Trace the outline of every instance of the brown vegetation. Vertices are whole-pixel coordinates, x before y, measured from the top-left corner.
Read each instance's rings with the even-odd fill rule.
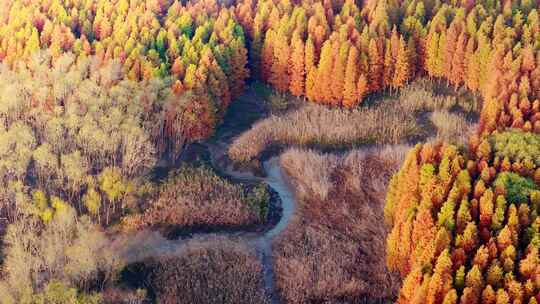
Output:
[[[179,170],[170,174],[166,182],[162,184],[156,198],[150,201],[147,206],[142,207],[144,213],[125,217],[122,222],[129,228],[135,228],[143,226],[188,227],[192,226],[219,227],[225,226],[229,227],[246,226],[262,223],[266,220],[270,196],[264,185],[257,185],[248,190],[245,186],[234,184],[223,178],[218,176],[208,167],[192,167],[185,165]]]
[[[212,239],[208,241],[192,241],[173,256],[156,259],[146,260],[144,267],[148,272],[145,281],[148,282],[148,290],[153,293],[158,303],[171,304],[180,303],[231,304],[244,303],[260,304],[269,303],[263,287],[262,267],[255,255],[248,252],[244,246],[222,239]]]
[[[102,300],[104,304],[148,304],[150,303],[147,298],[147,292],[143,289],[131,290],[116,288],[111,288],[104,291],[102,295]]]
[[[429,80],[431,79],[423,78],[415,81],[401,89],[399,93],[399,102],[402,107],[411,112],[429,112],[437,110],[445,110],[449,111],[454,108],[459,108],[463,111],[468,112],[479,112],[479,106],[475,96],[472,96],[470,92],[463,90],[455,91],[439,81]]]
[[[465,92],[457,92],[442,83],[425,79],[420,79],[403,88],[399,92],[384,99],[371,106],[358,108],[351,110],[330,108],[318,105],[300,103],[297,99],[278,94],[273,98],[284,104],[280,108],[289,110],[284,113],[278,112],[266,119],[258,122],[234,141],[228,151],[229,157],[236,161],[245,162],[251,160],[273,145],[286,145],[330,148],[335,147],[352,147],[364,143],[393,144],[403,142],[414,137],[427,137],[436,136],[440,139],[462,141],[472,129],[472,123],[465,117],[467,113],[477,111],[478,104],[474,98]],[[425,124],[426,120],[423,114],[427,112],[433,112],[428,119],[437,127],[436,133],[429,130],[419,130],[420,126]]]
[[[406,151],[405,147],[399,146],[394,148],[378,149],[365,151],[354,150],[343,156],[330,155],[307,150],[290,149],[281,156],[281,165],[295,187],[299,205],[295,217],[287,229],[274,245],[276,284],[283,298],[289,303],[301,303],[323,301],[334,304],[340,300],[379,299],[388,299],[395,295],[398,286],[394,277],[387,270],[385,264],[385,243],[386,231],[383,221],[383,202],[387,183],[392,173],[396,171]]]
[[[249,161],[270,146],[278,144],[308,146],[312,145],[319,146],[352,146],[357,144],[374,142],[379,143],[398,143],[414,133],[416,126],[415,117],[409,112],[392,102],[388,101],[369,108],[359,108],[354,110],[336,109],[330,109],[320,105],[308,104],[296,110],[292,110],[281,116],[274,115],[257,123],[248,131],[235,140],[228,151],[229,156],[236,161]]]

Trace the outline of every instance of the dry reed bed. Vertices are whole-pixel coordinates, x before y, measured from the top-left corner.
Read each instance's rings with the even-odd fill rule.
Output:
[[[433,92],[435,90],[434,85],[431,81],[419,80],[401,89],[399,96],[399,102],[408,112],[421,111],[433,111],[439,109],[449,110],[458,104],[458,100],[456,96],[442,95],[438,95]]]
[[[230,158],[236,161],[248,161],[254,158],[270,146],[276,144],[307,146],[311,145],[332,147],[337,146],[351,146],[357,144],[369,142],[380,143],[399,143],[416,131],[416,120],[413,113],[402,108],[397,102],[386,101],[380,103],[375,107],[364,107],[353,110],[339,109],[330,109],[320,105],[312,104],[307,104],[298,109],[292,110],[281,116],[273,115],[257,123],[248,131],[244,133],[233,142],[228,152]]]
[[[295,217],[284,233],[274,244],[274,251],[276,286],[287,303],[309,303],[314,302],[337,303],[341,301],[356,301],[368,298],[374,300],[389,299],[396,295],[398,285],[396,277],[388,272],[385,263],[385,246],[386,230],[383,219],[383,209],[386,187],[391,175],[397,170],[407,149],[404,145],[391,148],[365,150],[354,150],[342,156],[321,153],[310,150],[290,149],[283,154],[280,159],[282,167],[294,186],[299,203]]]
[[[440,81],[435,81],[427,78],[423,78],[415,81],[400,90],[398,98],[401,105],[409,111],[421,111],[428,112],[438,110],[449,110],[458,108],[467,113],[480,111],[481,105],[478,101],[479,97],[468,91],[462,88],[458,89],[452,88]]]
[[[225,227],[243,227],[263,223],[266,219],[270,196],[265,186],[257,185],[248,191],[244,186],[232,183],[216,174],[213,170],[207,167],[198,167],[184,166],[183,168],[172,173],[160,188],[155,199],[150,200],[143,213],[131,215],[123,219],[124,228],[132,230],[144,227]]]
[[[269,303],[264,287],[263,270],[257,256],[243,245],[227,239],[217,237],[206,240],[191,240],[176,253],[163,257],[147,259],[143,264],[144,282],[149,291],[154,294],[157,303],[179,304],[186,303],[228,304],[247,303],[260,304]]]

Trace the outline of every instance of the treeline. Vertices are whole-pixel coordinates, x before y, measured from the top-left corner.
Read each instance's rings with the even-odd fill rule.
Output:
[[[470,90],[480,92],[484,99],[484,105],[480,122],[480,133],[488,134],[497,129],[510,127],[531,131],[540,132],[540,103],[537,92],[540,88],[540,56],[538,52],[540,37],[540,28],[538,10],[538,3],[531,1],[483,1],[474,5],[457,7],[443,4],[432,19],[425,40],[425,68],[429,76],[445,78],[456,87],[464,85]]]
[[[58,58],[62,53],[71,52],[80,60],[94,55],[105,63],[111,60],[119,62],[130,80],[148,80],[154,77],[171,77],[175,80],[172,85],[176,94],[188,92],[194,96],[185,110],[211,127],[199,131],[208,136],[231,101],[243,91],[244,82],[249,73],[246,67],[247,58],[242,27],[236,22],[232,10],[218,5],[216,1],[203,1],[182,5],[180,1],[103,0],[81,1],[32,1],[11,0],[3,2],[0,8],[0,61],[12,67],[17,60],[27,60],[39,49],[49,49],[54,58]]]
[[[291,2],[282,1],[243,1],[236,6],[236,15],[249,37],[250,61],[254,73],[280,91],[288,91],[297,96],[306,96],[309,100],[332,105],[355,106],[366,94],[384,89],[400,87],[414,77],[424,75],[443,78],[456,87],[463,86],[481,93],[486,100],[486,108],[482,117],[481,130],[492,131],[497,123],[527,130],[540,129],[536,91],[538,91],[540,70],[537,66],[540,29],[538,21],[538,3],[531,1],[389,1],[367,1],[361,6],[354,1],[305,1]]]
[[[184,145],[189,129],[182,129],[192,123],[185,119],[166,123],[179,102],[190,100],[176,97],[165,82],[157,80],[150,82],[136,82],[125,79],[120,66],[113,64],[106,65],[97,58],[76,61],[75,56],[66,54],[54,59],[47,53],[36,54],[25,64],[18,65],[12,70],[4,66],[0,68],[0,160],[0,180],[3,186],[0,190],[0,212],[10,223],[29,212],[38,215],[47,223],[54,214],[57,206],[68,202],[81,213],[87,213],[106,224],[116,215],[120,215],[129,205],[137,202],[144,189],[141,178],[148,174],[162,154],[170,150],[179,150]],[[167,132],[167,124],[174,129],[172,134]]]

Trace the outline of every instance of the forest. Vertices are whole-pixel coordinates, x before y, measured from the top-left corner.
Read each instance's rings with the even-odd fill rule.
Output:
[[[0,304],[292,303],[501,304],[537,304],[540,300],[540,2],[531,0],[1,0],[0,5]]]

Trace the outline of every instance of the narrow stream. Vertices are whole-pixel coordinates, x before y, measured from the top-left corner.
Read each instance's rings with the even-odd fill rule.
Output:
[[[267,292],[271,298],[271,303],[279,303],[280,301],[275,288],[275,278],[273,269],[272,248],[272,239],[284,231],[293,216],[295,208],[295,200],[294,195],[291,190],[290,186],[282,174],[281,168],[279,164],[279,157],[274,157],[264,163],[264,166],[267,176],[264,180],[272,189],[278,193],[282,203],[282,214],[278,223],[272,228],[262,235],[257,240],[257,247],[260,251],[261,257],[261,262],[263,267],[265,287]]]

